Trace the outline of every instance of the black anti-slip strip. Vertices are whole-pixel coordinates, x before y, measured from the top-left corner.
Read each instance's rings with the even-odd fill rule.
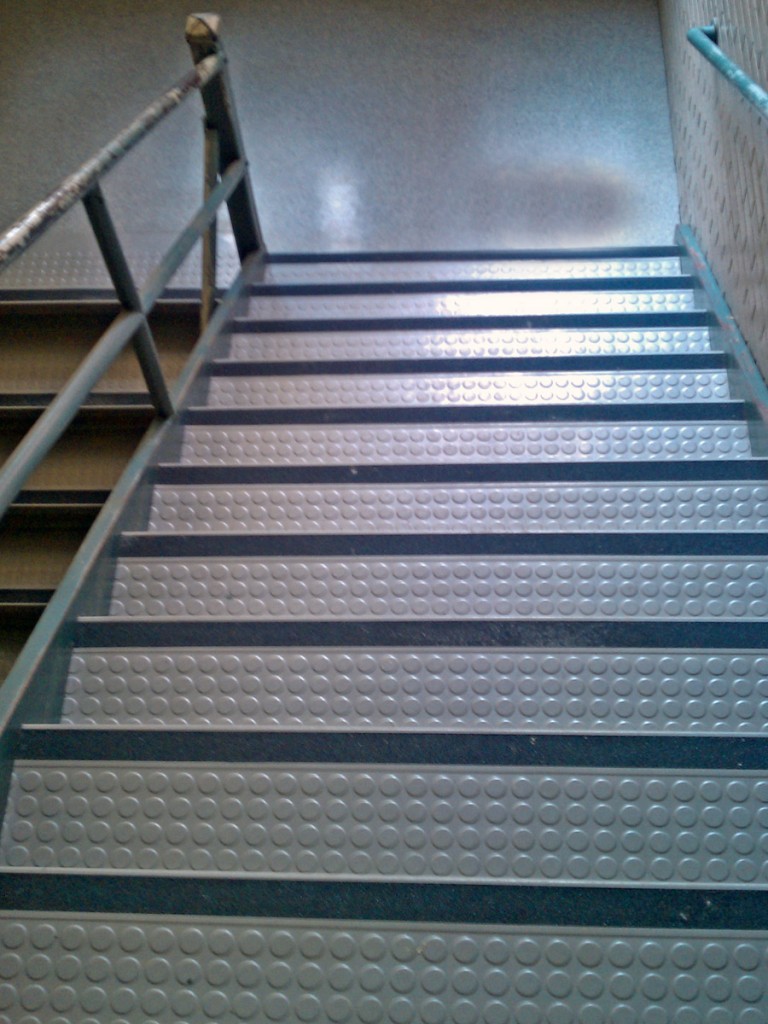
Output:
[[[15,734],[13,757],[26,760],[86,760],[216,762],[236,763],[271,762],[378,765],[466,765],[570,768],[736,771],[765,771],[768,766],[768,737],[701,736],[660,734],[626,735],[575,735],[571,733],[548,733],[511,735],[443,733],[353,732],[326,733],[309,730],[284,732],[194,730],[74,729],[30,729]]]
[[[85,647],[203,647],[216,646],[271,647],[410,647],[549,648],[682,649],[696,651],[703,649],[768,650],[768,629],[763,621],[729,621],[701,619],[686,621],[471,620],[419,621],[370,620],[356,621],[283,621],[190,619],[155,621],[146,618],[116,621],[110,616],[77,622],[74,628],[74,645]]]
[[[461,374],[508,373],[567,373],[670,372],[725,369],[729,363],[724,352],[679,353],[643,355],[537,356],[522,357],[405,359],[365,360],[263,361],[216,360],[206,365],[205,371],[208,376],[290,376],[360,374],[373,375]]]
[[[103,875],[49,870],[31,873],[0,873],[0,908],[13,910],[90,913],[194,915],[345,920],[548,926],[600,929],[643,929],[708,930],[715,938],[725,930],[768,930],[768,892],[754,889],[639,888],[611,886],[476,885],[315,881],[214,877],[184,878],[146,873],[135,875]]]
[[[107,490],[85,489],[81,490],[73,489],[48,489],[36,490],[30,489],[20,491],[14,501],[13,506],[37,505],[56,506],[90,505],[101,505],[105,503],[111,493]]]
[[[384,525],[378,534],[298,534],[258,535],[243,533],[158,534],[149,532],[124,534],[121,538],[117,554],[124,557],[142,558],[337,557],[388,558],[409,557],[520,557],[575,556],[593,559],[621,557],[662,558],[670,557],[725,558],[751,557],[761,561],[768,555],[768,532],[726,533],[722,532],[635,533],[619,524],[612,524],[613,533],[604,531],[608,525],[601,522],[590,532],[573,533],[423,534],[387,533]]]
[[[359,408],[278,408],[273,409],[197,407],[187,409],[180,418],[184,424],[216,425],[270,425],[299,426],[312,424],[363,425],[436,424],[469,423],[594,423],[597,418],[603,423],[686,422],[696,419],[705,421],[731,422],[743,420],[746,414],[744,402],[738,401],[725,402],[691,402],[636,404],[602,404],[556,403],[537,405],[440,406]]]
[[[475,294],[518,293],[626,292],[673,291],[689,291],[696,285],[693,277],[683,275],[652,277],[505,279],[482,280],[400,281],[328,283],[268,283],[251,285],[247,293],[253,297],[343,296],[471,293]]]
[[[0,587],[0,608],[4,606],[43,606],[47,604],[55,592],[55,588],[10,588]]]
[[[343,484],[368,484],[425,483],[442,484],[546,483],[556,487],[568,483],[674,482],[691,483],[722,481],[764,483],[768,480],[768,460],[668,460],[627,462],[520,463],[392,465],[328,466],[191,466],[161,463],[153,472],[153,483],[185,485]]]
[[[81,408],[84,412],[115,408],[151,408],[151,403],[146,392],[96,392],[89,395],[81,404]],[[3,393],[0,397],[0,406],[9,409],[25,408],[44,409],[57,397],[57,392],[46,393],[34,392],[27,393]]]
[[[361,251],[348,251],[337,253],[303,253],[297,252],[275,253],[271,252],[265,255],[265,264],[328,264],[389,262],[478,261],[525,261],[536,260],[547,261],[594,260],[598,259],[615,260],[680,257],[682,253],[681,247],[673,246],[650,246],[503,250],[477,250]]]
[[[30,289],[0,289],[0,303],[37,303],[41,308],[59,302],[77,302],[84,303],[96,301],[114,301],[115,307],[120,308],[113,288],[101,288],[94,288]],[[191,303],[199,303],[200,295],[199,289],[189,288],[167,288],[163,292],[158,301],[185,301]]]
[[[379,330],[482,330],[505,329],[543,330],[558,328],[580,330],[622,330],[645,329],[675,330],[693,327],[705,327],[711,323],[711,314],[704,311],[672,312],[657,313],[553,314],[518,316],[434,316],[408,317],[400,316],[368,318],[289,319],[261,320],[246,316],[235,318],[230,324],[236,333],[250,332],[273,333],[308,331],[349,331],[361,332]]]

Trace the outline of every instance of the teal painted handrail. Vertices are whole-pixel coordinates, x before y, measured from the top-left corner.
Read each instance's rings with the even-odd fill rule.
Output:
[[[218,208],[226,202],[241,262],[263,253],[264,247],[247,171],[247,165],[226,67],[226,56],[219,37],[219,18],[212,14],[189,16],[185,31],[195,67],[48,196],[0,235],[0,271],[6,268],[79,201],[83,203],[122,308],[117,317],[97,341],[93,349],[0,470],[0,519],[34,470],[48,454],[80,410],[87,395],[125,347],[132,342],[155,409],[161,417],[169,417],[174,411],[147,318],[169,281],[199,238],[206,236],[210,249]],[[156,126],[198,89],[205,109],[206,175],[204,202],[154,270],[142,293],[136,286],[100,186],[101,179]],[[203,330],[211,316],[215,283],[215,259],[206,258],[203,270]]]
[[[714,23],[708,26],[692,28],[687,34],[687,39],[747,100],[762,116],[768,119],[768,92],[757,83],[726,55],[718,44],[718,25]]]

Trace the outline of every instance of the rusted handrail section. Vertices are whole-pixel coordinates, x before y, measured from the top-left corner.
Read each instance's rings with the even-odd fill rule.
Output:
[[[719,27],[716,21],[707,26],[692,28],[687,34],[687,39],[717,70],[729,82],[733,85],[762,116],[768,119],[768,93],[725,54],[718,44]]]
[[[73,206],[82,201],[122,309],[47,409],[28,432],[0,470],[0,519],[28,478],[73,421],[92,388],[130,341],[134,347],[155,409],[162,418],[174,412],[147,317],[178,268],[201,236],[204,242],[201,322],[204,331],[213,310],[216,284],[215,239],[217,209],[226,202],[241,263],[265,250],[248,175],[243,143],[235,109],[224,48],[219,37],[220,20],[216,14],[198,14],[187,18],[186,36],[195,66],[47,197],[14,223],[0,238],[0,273],[23,253]],[[205,155],[204,202],[151,274],[143,290],[139,291],[132,275],[100,185],[101,179],[166,117],[199,89],[205,110]]]

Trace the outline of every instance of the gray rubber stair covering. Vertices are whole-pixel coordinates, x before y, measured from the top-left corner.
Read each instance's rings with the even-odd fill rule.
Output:
[[[116,540],[109,611],[79,618],[58,725],[29,724],[12,739],[17,756],[0,841],[0,1022],[280,1020],[416,1024],[760,1024],[768,996],[768,787],[761,744],[768,729],[768,571],[764,556],[768,490],[744,414],[677,256],[637,251],[584,258],[278,258],[268,264],[182,416],[178,440],[146,483],[147,520]],[[451,359],[511,362],[448,366]]]
[[[577,403],[581,405],[656,402],[720,402],[730,399],[727,374],[724,370],[694,372],[531,374],[520,373],[417,375],[392,374],[385,377],[360,374],[264,377],[212,377],[206,405],[212,408],[362,408],[423,406],[504,405],[531,405]]]
[[[556,290],[535,292],[514,291],[510,292],[496,291],[480,293],[446,292],[441,294],[291,295],[276,296],[262,295],[249,297],[244,315],[254,320],[265,321],[357,320],[469,317],[526,317],[547,315],[602,314],[609,313],[618,314],[689,312],[700,308],[692,290],[682,288],[662,290],[561,292]]]
[[[0,862],[12,867],[224,872],[228,874],[315,875],[351,879],[535,882],[588,885],[647,884],[761,886],[768,877],[768,782],[762,772],[613,769],[557,769],[484,767],[306,764],[195,764],[18,761],[15,768],[0,845]]]
[[[743,422],[695,422],[673,423],[651,422],[544,424],[372,424],[322,426],[314,424],[254,426],[248,425],[189,425],[183,431],[180,462],[186,466],[297,466],[406,464],[579,462],[640,460],[745,459],[752,457],[748,426]]]
[[[519,619],[620,620],[697,619],[760,620],[768,614],[768,566],[762,556],[720,558],[694,557],[479,557],[452,556],[356,558],[323,557],[207,558],[125,558],[118,560],[109,614],[129,617],[242,618],[261,620],[410,620],[477,619],[485,621]]]
[[[656,257],[577,259],[471,259],[397,260],[355,261],[349,258],[343,261],[293,262],[267,262],[262,282],[278,284],[303,284],[429,282],[456,281],[553,280],[648,277],[667,277],[682,274],[679,257]]]
[[[326,729],[464,732],[497,730],[508,733],[576,731],[584,733],[647,732],[768,734],[768,654],[764,651],[705,650],[652,650],[421,647],[407,649],[384,646],[364,648],[237,648],[233,647],[151,648],[77,648],[71,659],[61,721],[72,724],[203,725],[273,729]]]
[[[703,328],[570,330],[566,328],[546,330],[514,329],[460,330],[314,331],[255,332],[242,330],[235,320],[234,331],[228,346],[229,357],[236,360],[267,361],[342,360],[381,358],[409,360],[430,358],[549,357],[613,355],[693,354],[711,352],[708,328]]]
[[[570,1020],[576,1008],[585,1022],[607,1019],[736,1021],[740,1024],[757,1024],[764,1016],[768,938],[765,932],[620,928],[527,927],[317,919],[304,921],[191,914],[185,918],[131,914],[17,914],[0,916],[0,941],[6,950],[0,997],[0,1012],[19,1022],[28,1013],[40,1020],[85,1020],[129,1019],[176,1022],[196,1020],[267,1020],[396,1022],[508,1024],[512,1010],[520,1024]]]
[[[680,484],[647,482],[642,484],[504,484],[489,482],[469,487],[462,484],[339,485],[183,486],[159,485],[154,489],[148,527],[153,532],[278,534],[307,533],[521,533],[591,531],[764,530],[768,525],[768,485],[731,482]]]

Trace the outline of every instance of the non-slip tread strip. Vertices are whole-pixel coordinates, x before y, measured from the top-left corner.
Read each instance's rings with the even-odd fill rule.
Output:
[[[17,761],[0,844],[1,863],[15,867],[211,872],[372,878],[521,883],[761,886],[768,882],[768,785],[763,772],[431,767],[307,764],[264,765]]]
[[[110,607],[111,615],[146,618],[245,618],[257,620],[418,620],[463,619],[676,620],[703,619],[758,620],[768,615],[768,565],[762,557],[731,557],[717,560],[700,557],[663,558],[495,557],[486,558],[451,556],[417,558],[412,556],[397,558],[124,558],[117,563]]]
[[[434,294],[296,295],[271,296],[265,295],[251,296],[242,315],[254,320],[267,321],[366,319],[388,318],[407,321],[412,318],[491,317],[553,315],[596,315],[614,313],[628,314],[690,312],[699,308],[693,291],[685,289],[613,291],[487,291],[482,293],[460,292],[443,292]]]
[[[577,424],[564,426],[537,424],[340,425],[331,427],[313,424],[290,426],[186,426],[183,431],[180,461],[183,465],[236,466],[322,466],[487,463],[518,463],[704,459],[751,458],[749,430],[745,423],[715,423]]]
[[[523,733],[527,731],[631,732],[764,733],[768,730],[768,658],[763,652],[693,651],[542,650],[433,648],[305,649],[211,647],[207,649],[78,648],[72,654],[61,719],[70,724],[227,725],[258,728],[445,730],[456,733],[492,729]]]
[[[388,1019],[401,1024],[413,1021],[502,1024],[628,1018],[643,1020],[762,1022],[768,970],[768,936],[765,932],[701,930],[684,933],[634,928],[598,928],[590,935],[576,928],[464,925],[229,917],[20,913],[0,916],[0,949],[5,970],[0,993],[0,1019],[11,1022],[33,1013],[36,1019],[103,1020],[115,1016],[162,1022],[243,1020],[358,1021],[371,1024]]]
[[[707,328],[699,327],[637,330],[605,329],[591,331],[566,329],[538,330],[522,329],[377,331],[275,332],[241,332],[236,319],[229,345],[229,359],[276,362],[281,361],[388,359],[406,360],[460,358],[493,358],[578,357],[622,355],[706,354],[712,352]]]
[[[591,278],[667,277],[682,274],[680,257],[649,257],[564,259],[476,259],[386,260],[356,262],[352,260],[341,262],[266,262],[262,282],[268,284],[325,284],[329,283],[468,280],[491,281],[542,279],[561,280]]]
[[[257,487],[156,485],[147,528],[155,532],[219,532],[286,535],[296,533],[500,533],[574,531],[764,530],[768,525],[768,486],[725,482],[714,484],[596,484],[506,485],[490,482],[470,487],[461,484],[385,485],[269,485]]]
[[[723,402],[730,398],[727,372],[715,370],[663,372],[517,374],[513,373],[420,375],[391,374],[386,376],[365,374],[297,376],[213,376],[210,381],[205,406],[209,408],[267,408],[290,409],[319,408],[375,408],[478,405],[482,407],[575,404],[582,406],[594,404],[685,403]]]

